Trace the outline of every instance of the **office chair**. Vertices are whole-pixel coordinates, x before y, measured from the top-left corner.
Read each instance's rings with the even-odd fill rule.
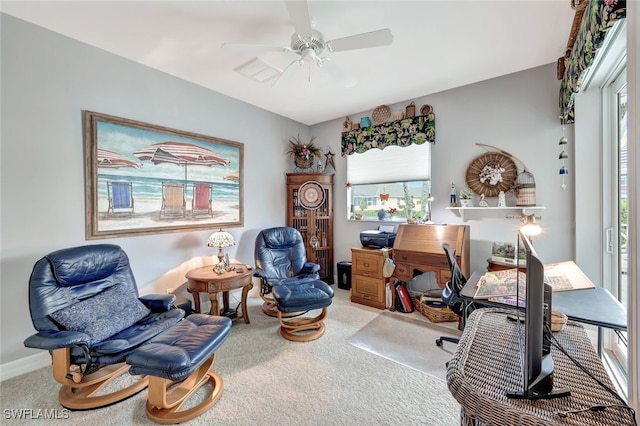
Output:
[[[467,281],[467,280],[458,266],[455,255],[455,250],[452,250],[448,243],[441,243],[441,246],[446,253],[451,273],[451,278],[446,284],[445,288],[442,293],[442,299],[453,312],[463,318],[464,315],[465,305],[464,301],[460,295],[460,293]],[[442,336],[435,340],[436,345],[441,347],[444,341],[458,344],[459,338],[448,336]]]

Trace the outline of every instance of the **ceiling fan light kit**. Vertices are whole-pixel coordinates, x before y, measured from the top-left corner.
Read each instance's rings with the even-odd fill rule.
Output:
[[[223,43],[222,48],[233,50],[245,50],[249,49],[269,51],[293,52],[299,54],[299,59],[293,60],[289,64],[272,83],[273,88],[291,76],[296,70],[301,65],[315,61],[318,66],[326,70],[339,80],[348,88],[357,85],[357,79],[342,68],[328,57],[322,55],[325,51],[329,53],[390,45],[393,40],[393,34],[388,28],[362,33],[327,41],[325,43],[323,34],[312,27],[307,1],[284,1],[295,29],[290,41],[290,47],[239,43]],[[264,82],[273,78],[261,80]]]

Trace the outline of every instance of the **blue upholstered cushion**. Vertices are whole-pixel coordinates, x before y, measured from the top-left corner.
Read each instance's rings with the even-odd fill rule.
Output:
[[[80,301],[57,311],[51,314],[52,319],[68,330],[82,332],[90,336],[92,343],[97,343],[129,327],[149,315],[150,311],[145,305],[140,302],[134,293],[124,285],[115,285],[89,298]]]

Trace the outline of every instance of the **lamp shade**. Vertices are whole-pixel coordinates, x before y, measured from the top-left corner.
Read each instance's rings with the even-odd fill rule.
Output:
[[[236,244],[234,239],[232,235],[225,231],[219,230],[210,235],[208,239],[208,247],[217,247],[222,248],[234,246]]]

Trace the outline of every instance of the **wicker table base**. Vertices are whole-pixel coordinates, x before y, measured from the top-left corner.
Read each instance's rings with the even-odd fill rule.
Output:
[[[498,309],[477,309],[468,319],[458,347],[447,369],[447,380],[450,391],[462,407],[461,425],[574,425],[578,426],[633,425],[633,418],[630,411],[622,407],[609,407],[602,411],[587,411],[576,413],[568,413],[565,418],[558,414],[570,411],[581,410],[598,405],[621,405],[620,401],[606,391],[556,348],[552,346],[552,356],[555,365],[554,376],[554,388],[570,388],[571,395],[563,398],[532,401],[506,398],[505,391],[522,390],[522,378],[517,327],[521,326],[507,319],[505,312]],[[553,334],[570,355],[577,360],[602,382],[611,388],[615,389],[582,326],[570,321],[562,331]]]

